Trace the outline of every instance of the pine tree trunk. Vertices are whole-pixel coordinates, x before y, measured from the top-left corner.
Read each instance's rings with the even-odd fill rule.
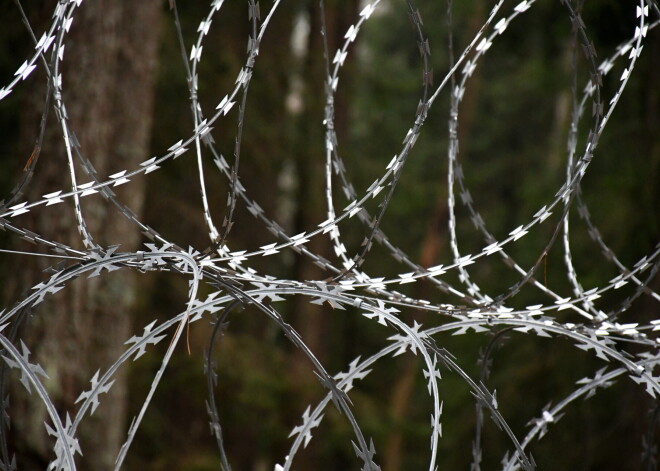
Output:
[[[134,168],[146,158],[151,131],[154,83],[161,11],[160,1],[121,2],[114,0],[99,0],[81,4],[66,41],[66,51],[62,65],[63,95],[71,128],[80,143],[81,152],[92,162],[101,180],[119,170]],[[116,275],[75,281],[36,308],[20,335],[32,352],[31,361],[40,363],[50,377],[45,384],[62,416],[75,413],[75,402],[81,392],[89,389],[89,382],[97,368],[103,373],[124,351],[124,342],[130,336],[131,310],[137,291],[135,274],[124,268]],[[127,386],[124,372],[118,377],[94,414],[83,422],[78,435],[84,455],[76,457],[79,469],[111,470],[126,433]],[[53,440],[47,436],[44,424],[47,420],[45,410],[35,394],[28,395],[17,381],[11,392],[12,435],[20,469],[45,469],[45,464],[53,458]],[[84,201],[82,208],[88,228],[96,243],[104,247],[121,243],[120,251],[135,250],[140,240],[140,231],[109,203],[95,196]],[[29,201],[39,200],[44,193],[69,187],[66,155],[60,127],[51,113],[41,155],[25,197]],[[54,240],[79,249],[83,248],[70,201],[52,207],[40,208],[19,223],[50,240]],[[49,276],[41,272],[50,263],[44,259],[21,260],[22,268],[17,277],[14,297]],[[144,196],[144,180],[136,179],[118,192],[119,199],[139,216]],[[44,103],[31,103],[24,114],[23,133],[30,144],[34,141],[35,119]],[[76,171],[80,184],[92,180],[79,167]],[[41,98],[44,94],[40,91],[35,96]]]

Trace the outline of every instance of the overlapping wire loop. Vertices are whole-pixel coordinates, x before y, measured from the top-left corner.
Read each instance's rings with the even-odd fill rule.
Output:
[[[215,110],[206,116],[198,101],[198,68],[212,22],[223,12],[223,0],[214,0],[201,24],[186,63],[195,132],[174,144],[163,154],[100,180],[78,144],[67,117],[59,70],[65,38],[83,0],[59,1],[49,27],[36,42],[33,54],[17,70],[11,80],[0,88],[0,100],[6,97],[40,67],[45,68],[51,95],[45,107],[54,106],[66,149],[70,183],[34,202],[21,200],[32,174],[39,171],[36,159],[0,209],[0,228],[72,262],[34,286],[26,297],[0,315],[0,341],[5,367],[19,370],[21,383],[44,402],[51,422],[46,425],[56,457],[49,469],[76,470],[76,455],[82,452],[77,437],[78,427],[102,402],[120,368],[166,338],[171,341],[138,415],[133,420],[115,466],[121,468],[151,400],[188,323],[212,318],[211,346],[236,306],[251,305],[279,326],[292,343],[306,355],[328,394],[317,404],[311,404],[291,433],[291,449],[274,467],[274,471],[291,470],[298,451],[309,443],[328,406],[339,409],[354,431],[353,447],[362,470],[379,470],[374,443],[361,429],[348,394],[357,382],[365,378],[382,359],[409,352],[421,358],[430,398],[429,471],[441,464],[438,448],[442,430],[442,368],[461,377],[478,401],[477,440],[484,407],[509,438],[512,451],[502,463],[505,470],[536,468],[527,446],[542,437],[578,398],[588,397],[618,381],[630,378],[653,397],[660,392],[659,319],[642,323],[629,308],[635,299],[645,295],[658,302],[660,295],[648,287],[659,269],[660,245],[629,268],[620,261],[594,227],[580,193],[580,185],[593,159],[598,157],[597,146],[634,70],[649,31],[659,23],[660,11],[654,1],[639,0],[634,6],[637,24],[629,39],[600,63],[574,1],[561,1],[589,70],[589,81],[575,92],[565,180],[552,196],[524,223],[497,240],[489,230],[472,199],[458,159],[458,115],[468,79],[494,43],[537,2],[529,0],[507,7],[499,0],[469,44],[445,70],[438,86],[433,84],[428,43],[418,8],[409,0],[406,6],[418,39],[424,77],[419,106],[397,154],[363,193],[356,192],[346,173],[334,124],[335,96],[342,67],[362,28],[383,3],[379,0],[365,5],[345,35],[341,49],[326,55],[325,140],[318,145],[325,154],[326,194],[327,218],[300,234],[290,235],[253,200],[238,178],[243,116],[254,67],[258,67],[261,41],[281,1],[276,0],[264,16],[255,0],[247,1],[251,28],[245,60],[232,89],[218,100]],[[44,368],[31,361],[29,347],[9,334],[9,327],[22,310],[38,305],[46,297],[67,287],[74,279],[116,270],[169,271],[191,279],[187,308],[163,322],[152,322],[126,342],[126,351],[115,363],[91,377],[89,389],[80,392],[78,408],[62,417],[43,384]],[[442,333],[495,332],[503,328],[534,336],[562,338],[610,363],[578,383],[572,393],[537,413],[524,437],[516,436],[501,413],[494,392],[464,371],[454,356],[436,341]],[[442,92],[450,96],[448,165],[450,262],[432,267],[419,266],[379,228],[429,113]],[[184,249],[145,224],[117,198],[112,188],[129,183],[136,176],[155,172],[180,155],[198,168],[203,216],[209,233],[209,249]],[[276,307],[276,302],[294,296],[304,296],[312,303],[328,303],[337,309],[356,308],[364,317],[387,328],[388,346],[370,356],[355,358],[342,373],[329,372]],[[80,199],[99,193],[152,240],[132,253],[98,245],[86,225]],[[584,289],[574,268],[569,238],[568,214],[577,210],[604,255],[603,263],[613,264],[620,274],[605,284]],[[22,228],[20,215],[43,211],[54,204],[73,205],[84,251]],[[252,260],[289,250],[310,258],[326,272],[322,280],[280,279],[253,269]],[[272,243],[246,251],[234,251],[227,245],[236,206],[242,204],[272,235]],[[500,294],[488,295],[466,268],[484,258],[499,258],[518,275],[518,281]],[[202,148],[210,152],[219,172],[229,181],[230,193],[224,215],[212,214],[207,196]],[[554,245],[562,244],[572,294],[560,294],[535,275]],[[532,267],[524,267],[509,255],[509,249],[523,238],[532,237],[537,226],[553,224],[552,234]],[[461,253],[456,230],[456,194],[460,196],[484,242],[481,251]],[[362,270],[375,241],[406,267],[395,277],[377,277]],[[237,112],[239,117],[233,161],[229,161],[215,148],[212,129]],[[224,450],[220,415],[215,405],[213,371],[209,368],[209,412],[223,470],[229,470],[231,453]],[[399,286],[424,280],[433,284],[448,298],[443,305],[397,293]],[[364,224],[366,237],[358,249],[346,247],[341,230],[347,220],[356,216]],[[509,303],[525,285],[535,286],[543,300],[522,310],[509,307]],[[398,315],[402,309],[437,312],[437,325],[408,324]],[[636,287],[619,307],[600,308],[597,299],[628,284]],[[617,61],[625,64],[615,95],[604,96],[602,81]],[[331,261],[309,249],[310,239],[329,237],[337,258]],[[202,278],[218,289],[205,299],[197,297]],[[578,124],[588,121],[589,132],[585,139],[577,139]],[[381,202],[377,214],[370,214],[365,207],[371,199]],[[335,206],[336,193],[348,199],[342,210]],[[474,450],[473,469],[479,469],[480,444]],[[559,311],[571,312],[573,322],[561,321]],[[446,275],[457,271],[460,283],[449,283]],[[76,172],[77,164],[86,172],[82,182]],[[635,345],[635,354],[626,352],[627,345]],[[212,366],[212,349],[208,352],[207,364]],[[9,457],[2,457],[8,470]]]

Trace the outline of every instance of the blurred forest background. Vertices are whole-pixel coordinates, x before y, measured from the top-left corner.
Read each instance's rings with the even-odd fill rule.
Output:
[[[460,159],[474,202],[494,237],[501,238],[550,200],[565,178],[566,144],[571,112],[571,25],[562,3],[542,1],[518,18],[496,42],[470,78],[459,117]],[[157,155],[193,131],[185,69],[169,2],[126,2],[87,0],[73,25],[64,68],[65,100],[82,149],[103,177]],[[318,1],[282,2],[263,39],[246,103],[239,176],[248,193],[292,235],[312,228],[324,220],[324,66]],[[256,309],[235,315],[215,357],[218,380],[216,395],[233,470],[268,471],[287,453],[288,434],[308,405],[325,394],[308,363]],[[631,265],[657,245],[660,232],[660,33],[653,29],[630,82],[604,135],[583,184],[583,196],[605,241],[626,265]],[[396,153],[414,117],[422,87],[421,59],[404,2],[383,1],[354,44],[340,77],[336,106],[336,126],[342,155],[355,188],[360,195]],[[83,281],[39,309],[50,316],[25,327],[34,354],[52,360],[63,406],[73,407],[75,392],[122,347],[123,341],[157,318],[162,320],[186,309],[188,280],[168,274],[121,276],[115,273]],[[218,457],[209,431],[203,357],[209,342],[210,325],[204,320],[191,326],[191,355],[182,346],[173,359],[129,455],[126,470],[218,470]],[[653,424],[648,414],[654,403],[643,389],[626,379],[572,408],[531,451],[540,469],[643,469],[642,437]],[[447,236],[447,162],[449,94],[444,92],[433,107],[384,219],[383,230],[418,263],[429,266],[452,261]],[[427,462],[430,406],[421,369],[414,356],[402,355],[379,367],[350,394],[359,420],[376,445],[376,459],[385,471],[423,469]],[[487,387],[496,390],[502,413],[518,436],[547,403],[571,392],[576,381],[606,364],[562,341],[512,333],[499,342]],[[117,192],[145,222],[179,245],[203,250],[209,244],[191,152]],[[387,344],[382,329],[351,310],[337,311],[294,298],[275,304],[332,373],[343,371],[356,356],[373,353]],[[227,2],[211,28],[199,70],[200,102],[207,115],[230,89],[244,61],[249,26],[246,2]],[[0,200],[16,185],[34,148],[46,87],[42,70],[0,104]],[[82,469],[111,469],[101,462],[102,449],[122,444],[130,418],[138,411],[167,345],[164,341],[132,364],[85,434],[91,447],[99,435],[98,452],[84,455]],[[443,436],[439,457],[440,469],[469,469],[475,419],[473,398],[459,377],[443,371]],[[358,469],[347,421],[332,409],[307,449],[296,460],[296,469],[321,470]],[[635,32],[634,5],[629,1],[584,1],[582,16],[602,61]],[[0,5],[0,79],[4,85],[34,45],[13,2]],[[585,289],[603,284],[616,275],[577,216],[570,215],[575,266]],[[60,133],[51,114],[29,200],[67,184]],[[447,2],[419,3],[436,79],[448,71]],[[45,277],[43,267],[21,255],[1,255],[0,274],[6,306]],[[101,243],[133,246],[146,241],[99,199],[86,202]],[[43,421],[31,424],[12,422],[12,443],[22,469],[45,469]],[[492,2],[461,0],[453,4],[454,52],[461,52],[488,16]],[[288,279],[325,279],[330,275],[292,252],[253,261],[255,270]],[[328,47],[333,55],[362,6],[358,0],[325,1]],[[234,250],[252,249],[275,240],[239,203],[228,245]],[[473,377],[479,377],[479,357],[491,335],[437,338]],[[516,274],[493,256],[470,272],[492,298],[517,281]],[[492,422],[485,421],[483,469],[496,468],[511,444]],[[59,241],[79,239],[72,220],[53,210],[51,219],[28,221],[26,225]],[[199,23],[208,12],[209,2],[191,1],[178,4],[186,50],[190,51]],[[530,266],[552,233],[548,223],[512,247],[511,254],[522,266]],[[545,262],[545,279],[557,292],[570,294],[559,243]],[[478,251],[485,244],[459,203],[456,226],[463,254]],[[212,214],[222,219],[228,184],[206,156]],[[216,125],[212,137],[231,162],[237,123],[235,110]],[[364,268],[375,276],[390,276],[407,269],[375,247]],[[38,37],[56,2],[23,4]],[[440,303],[458,300],[418,282],[405,293]],[[657,304],[642,296],[626,314],[637,320],[657,317]],[[342,231],[355,252],[366,230],[354,219]],[[511,308],[541,302],[542,294],[529,287],[511,300]],[[604,102],[615,92],[622,63],[604,80]],[[436,315],[402,312],[403,317],[428,326],[442,322]],[[333,257],[328,238],[311,242],[314,252]],[[579,91],[588,77],[581,51],[577,53]],[[103,417],[115,417],[116,430],[99,430]],[[623,299],[612,295],[601,302],[605,311]],[[30,409],[30,404],[12,395],[11,407]],[[48,346],[51,338],[70,339],[63,347]],[[0,233],[3,248],[13,243],[12,234]],[[585,117],[578,142],[584,142],[589,119]]]

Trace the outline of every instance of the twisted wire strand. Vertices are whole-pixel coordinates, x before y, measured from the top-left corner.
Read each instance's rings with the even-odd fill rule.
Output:
[[[356,457],[366,471],[379,471],[374,442],[364,433],[348,392],[390,357],[409,353],[421,357],[431,411],[429,471],[434,471],[443,458],[438,452],[442,435],[442,370],[459,377],[474,397],[477,416],[471,470],[481,467],[483,412],[486,408],[509,441],[512,452],[503,458],[503,470],[537,468],[528,448],[532,441],[542,439],[579,398],[587,398],[627,377],[654,398],[660,393],[660,376],[657,372],[660,319],[641,321],[632,310],[632,302],[643,295],[658,302],[660,295],[650,287],[660,268],[660,244],[629,268],[623,264],[598,231],[582,198],[581,187],[597,147],[632,75],[648,35],[660,22],[658,2],[641,0],[634,4],[637,21],[633,35],[601,63],[580,12],[583,1],[562,0],[564,11],[572,25],[572,108],[567,141],[565,181],[531,218],[499,239],[489,231],[470,194],[458,156],[459,109],[470,76],[508,26],[538,4],[535,0],[521,0],[509,13],[500,13],[504,0],[495,3],[481,27],[454,61],[451,0],[447,0],[449,60],[439,85],[433,86],[430,48],[420,10],[411,0],[404,4],[418,42],[423,79],[420,102],[399,151],[365,192],[357,193],[346,170],[335,128],[335,100],[342,68],[363,27],[385,3],[379,0],[364,5],[331,62],[322,0],[321,29],[325,69],[324,152],[326,220],[292,236],[262,209],[239,180],[246,105],[262,39],[280,3],[275,1],[262,21],[258,2],[247,0],[250,28],[245,59],[232,88],[218,101],[214,112],[205,118],[199,99],[199,68],[211,24],[222,12],[223,0],[214,0],[200,24],[189,55],[175,0],[170,2],[192,108],[193,130],[160,155],[145,160],[139,165],[102,178],[85,155],[67,115],[61,68],[65,39],[82,1],[57,2],[51,23],[38,41],[19,0],[14,0],[35,49],[0,91],[2,101],[41,65],[46,75],[47,89],[33,152],[17,182],[0,207],[0,228],[51,253],[42,253],[0,248],[0,252],[70,260],[70,264],[54,266],[48,279],[37,284],[16,304],[0,314],[0,347],[4,362],[0,367],[0,391],[4,399],[9,370],[16,370],[26,391],[36,390],[51,419],[46,426],[55,456],[48,469],[76,470],[75,456],[83,452],[75,432],[85,419],[94,412],[112,386],[120,368],[130,364],[167,337],[171,341],[116,459],[115,470],[121,469],[186,326],[205,318],[213,320],[205,360],[208,412],[222,471],[231,471],[231,448],[223,438],[222,418],[214,394],[219,380],[212,360],[222,353],[220,340],[236,307],[251,307],[279,329],[306,358],[326,391],[325,396],[301,415],[302,424],[292,429],[289,453],[273,466],[275,471],[291,470],[297,453],[307,446],[331,404],[341,412],[353,432]],[[97,370],[87,390],[80,392],[77,411],[58,411],[40,377],[48,373],[30,358],[29,347],[18,337],[18,325],[29,321],[27,312],[40,316],[38,304],[82,276],[95,277],[114,271],[170,272],[191,280],[185,309],[162,322],[155,321],[126,341],[126,351],[102,372]],[[417,263],[405,251],[393,244],[381,226],[409,159],[414,158],[415,145],[435,102],[446,89],[450,103],[447,179],[448,228],[451,262],[426,269]],[[579,381],[574,390],[530,420],[527,433],[521,441],[498,407],[496,392],[485,385],[491,368],[489,361],[494,343],[503,332],[563,340],[613,365]],[[204,218],[211,245],[202,250],[184,249],[141,221],[114,193],[113,188],[156,171],[193,149]],[[316,305],[326,303],[346,315],[358,310],[366,322],[382,326],[388,346],[352,361],[344,371],[332,375],[283,314],[272,305],[296,296]],[[101,247],[92,237],[80,201],[97,192],[152,241],[134,252],[118,252],[118,246]],[[60,129],[69,179],[60,189],[33,201],[22,201],[38,165],[48,115],[52,106]],[[574,266],[568,217],[576,209],[592,239],[620,274],[605,284],[585,289]],[[20,215],[71,202],[83,251],[20,226]],[[331,278],[303,280],[281,279],[254,269],[254,258],[271,256],[287,249],[310,259]],[[472,378],[461,360],[442,346],[443,335],[472,335],[497,332],[484,354],[479,381]],[[258,248],[232,252],[230,234],[239,202],[275,237],[273,242]],[[501,293],[486,293],[466,267],[495,254],[520,277]],[[229,187],[222,223],[215,225],[208,194],[202,143]],[[572,295],[565,296],[535,275],[559,239]],[[550,225],[551,234],[530,268],[523,267],[505,251],[543,224]],[[459,248],[456,207],[457,193],[486,244],[479,252],[464,254]],[[387,278],[362,270],[375,241],[384,246],[392,258],[413,271]],[[232,165],[216,148],[212,131],[238,103]],[[428,279],[439,291],[462,303],[436,303],[397,292],[400,286]],[[356,215],[367,233],[358,249],[346,248],[340,225]],[[551,300],[520,309],[512,302],[525,284],[531,284]],[[606,108],[602,82],[617,60],[626,61],[623,72]],[[338,261],[332,262],[307,247],[310,239],[327,235]],[[618,306],[599,307],[597,299],[630,283],[634,289]],[[2,468],[17,468],[6,441],[8,422],[0,412]],[[399,310],[436,313],[431,327],[404,321]],[[582,49],[589,79],[578,97],[577,44]],[[578,128],[590,103],[592,112],[583,149],[578,149]],[[205,300],[197,299],[201,280],[216,288]],[[342,210],[335,208],[335,181],[348,203]],[[453,286],[442,276],[456,272],[461,286]],[[381,203],[373,216],[365,204],[374,199]],[[90,181],[81,184],[74,159]],[[581,323],[567,321],[563,311],[573,312]],[[646,463],[653,461],[647,449]],[[627,323],[617,322],[625,314]]]

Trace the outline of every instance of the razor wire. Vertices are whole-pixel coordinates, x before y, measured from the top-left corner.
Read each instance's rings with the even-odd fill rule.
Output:
[[[504,470],[537,468],[528,445],[543,438],[577,400],[629,378],[654,398],[660,392],[659,319],[641,322],[630,309],[633,300],[644,295],[657,302],[660,295],[649,287],[660,267],[660,244],[630,267],[624,265],[599,233],[580,194],[582,181],[592,160],[598,157],[597,146],[634,70],[649,31],[660,23],[660,11],[655,1],[633,1],[637,22],[634,33],[601,63],[580,12],[581,2],[562,0],[562,6],[573,27],[573,99],[564,182],[529,219],[498,240],[490,231],[473,200],[459,160],[459,107],[476,66],[512,23],[524,17],[539,1],[523,0],[507,10],[504,0],[496,2],[481,27],[455,60],[453,50],[439,85],[434,87],[430,48],[420,10],[412,0],[404,2],[421,54],[423,81],[419,104],[398,152],[363,193],[356,192],[346,170],[334,124],[335,98],[343,65],[364,26],[385,0],[365,4],[334,55],[329,50],[321,0],[321,32],[324,38],[325,76],[324,148],[326,219],[303,232],[292,236],[264,211],[239,180],[243,123],[253,72],[259,65],[259,46],[281,0],[275,0],[262,22],[259,2],[248,0],[249,35],[246,58],[233,86],[207,117],[198,100],[198,73],[205,41],[215,18],[222,14],[223,0],[214,0],[202,21],[188,55],[175,2],[171,3],[192,105],[193,133],[172,144],[167,152],[102,179],[84,154],[67,117],[60,72],[65,40],[82,0],[58,1],[49,26],[38,40],[21,9],[23,20],[35,44],[33,54],[18,67],[11,80],[0,88],[1,101],[42,66],[48,83],[40,129],[26,171],[0,208],[0,228],[51,253],[21,252],[2,248],[2,252],[61,258],[70,264],[53,269],[49,278],[33,286],[31,293],[0,314],[0,344],[2,348],[2,385],[6,388],[7,369],[16,369],[27,392],[35,389],[52,422],[46,425],[55,457],[48,469],[76,470],[75,456],[83,451],[76,435],[79,426],[97,408],[111,388],[118,370],[167,338],[171,340],[138,415],[132,421],[114,468],[120,470],[186,325],[211,319],[205,368],[208,386],[208,412],[223,471],[231,470],[231,449],[226,450],[214,391],[219,379],[213,370],[213,357],[235,307],[249,305],[271,322],[307,357],[326,391],[325,397],[305,410],[293,431],[289,452],[273,465],[274,471],[292,470],[297,453],[311,441],[329,406],[339,409],[355,436],[352,444],[361,470],[379,471],[374,442],[363,432],[349,395],[354,386],[390,357],[405,354],[418,355],[427,384],[430,414],[428,470],[433,471],[443,462],[438,450],[442,434],[442,370],[459,376],[475,398],[477,419],[471,469],[480,470],[484,408],[508,438],[511,451],[501,461]],[[112,271],[173,272],[191,280],[187,309],[162,322],[154,321],[126,341],[126,351],[103,372],[96,370],[86,391],[81,390],[76,411],[59,411],[42,383],[48,371],[30,359],[30,349],[16,334],[25,312],[82,276],[91,277]],[[447,198],[451,262],[424,268],[390,240],[380,227],[407,163],[435,102],[443,92],[449,96]],[[530,419],[525,437],[516,435],[500,411],[495,391],[486,387],[493,349],[503,333],[563,339],[610,364],[578,382],[574,390]],[[184,249],[141,221],[112,191],[137,176],[156,172],[175,158],[193,153],[199,179],[203,218],[209,233],[209,247]],[[331,374],[274,304],[294,296],[307,298],[309,303],[328,304],[339,311],[354,312],[386,329],[387,346],[369,356],[356,358],[341,372]],[[96,243],[86,223],[80,200],[99,193],[151,240],[136,252],[119,252],[118,246],[102,247]],[[66,153],[70,184],[35,201],[21,201],[38,164],[48,110],[54,107]],[[569,213],[576,211],[585,222],[590,236],[619,274],[604,285],[584,288],[574,267],[570,241]],[[21,215],[58,204],[72,204],[84,251],[21,227]],[[324,279],[282,279],[256,271],[251,261],[289,250],[308,258],[325,271]],[[494,335],[481,360],[482,372],[478,379],[470,377],[453,354],[441,346],[442,335]],[[237,203],[243,205],[273,236],[272,242],[250,250],[232,251],[228,245]],[[487,293],[466,268],[489,257],[500,257],[519,279],[502,293]],[[546,255],[560,240],[572,294],[567,296],[535,276]],[[202,145],[210,152],[220,174],[228,181],[229,193],[224,214],[211,214]],[[521,266],[507,251],[520,240],[530,236],[542,224],[552,233],[530,267]],[[458,195],[485,244],[479,252],[460,252],[455,210]],[[389,278],[371,275],[362,269],[376,241],[407,270]],[[215,146],[212,128],[227,121],[233,110],[238,112],[233,159],[230,163]],[[428,280],[449,300],[441,304],[396,292],[401,285]],[[352,257],[339,228],[356,215],[367,235]],[[509,303],[525,285],[534,286],[546,301],[517,310]],[[398,315],[401,310],[436,312],[437,325],[409,324]],[[636,288],[618,307],[598,307],[598,299],[629,284]],[[604,96],[602,83],[617,61],[625,64],[613,96]],[[328,237],[337,258],[331,261],[308,248],[311,239]],[[590,76],[579,93],[576,55],[581,54]],[[4,442],[0,465],[9,470],[17,467]],[[206,299],[198,299],[198,289],[202,279],[216,288]],[[579,147],[578,126],[588,121],[589,132]],[[335,184],[339,186],[347,204],[338,210]],[[365,207],[370,200],[379,201],[379,210],[372,216]],[[2,419],[0,435],[6,440],[7,419]],[[88,181],[81,183],[75,169],[81,168]],[[569,323],[561,310],[574,314]],[[447,281],[456,272],[459,284]],[[449,45],[453,46],[450,20]],[[213,216],[224,218],[218,226]]]

